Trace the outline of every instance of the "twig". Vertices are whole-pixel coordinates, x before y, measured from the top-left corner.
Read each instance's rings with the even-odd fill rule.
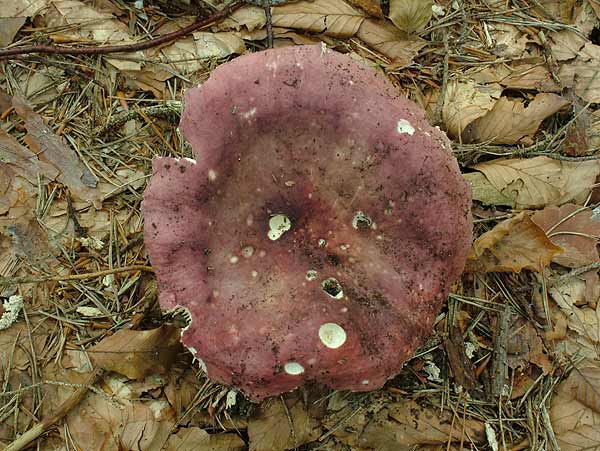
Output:
[[[132,266],[121,267],[88,273],[67,275],[28,276],[18,277],[0,277],[0,285],[13,285],[27,283],[38,283],[52,281],[87,280],[87,279],[125,272],[134,271],[154,272],[154,270],[151,266],[143,265],[130,265]]]
[[[0,59],[33,53],[52,54],[85,55],[93,55],[117,53],[133,52],[150,48],[169,42],[187,35],[192,32],[210,25],[223,19],[245,4],[241,1],[238,1],[230,6],[204,19],[199,20],[190,25],[179,30],[153,39],[131,44],[107,46],[85,47],[69,47],[46,45],[31,45],[0,49]]]
[[[577,277],[587,272],[600,269],[600,261],[598,261],[585,266],[574,269],[568,273],[552,279],[550,280],[555,283],[559,283],[574,277]]]
[[[71,396],[62,403],[52,415],[42,420],[36,425],[23,434],[17,439],[4,448],[3,451],[18,451],[23,449],[28,446],[31,442],[38,438],[52,426],[59,421],[84,398],[88,391],[88,387],[94,385],[101,378],[105,371],[101,368],[97,368],[86,378],[81,387],[76,390]]]

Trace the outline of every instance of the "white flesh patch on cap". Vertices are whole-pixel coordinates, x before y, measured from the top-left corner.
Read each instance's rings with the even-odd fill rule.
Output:
[[[278,239],[286,232],[291,229],[291,221],[286,215],[282,214],[276,214],[271,217],[269,221],[269,229],[268,235],[269,239],[274,241]]]
[[[406,134],[413,135],[415,131],[414,127],[412,126],[410,122],[405,119],[400,119],[397,124],[397,132],[400,134]]]
[[[208,172],[208,179],[211,181],[215,181],[217,176],[216,172],[212,169],[211,168]]]
[[[184,157],[184,161],[185,160],[189,162],[194,165],[196,165],[196,161],[197,160],[186,157]]]
[[[304,367],[298,363],[296,362],[287,362],[284,366],[284,370],[287,374],[292,375],[299,375],[303,373],[304,373]]]
[[[336,349],[342,346],[345,342],[347,338],[346,332],[342,327],[335,323],[324,323],[319,329],[319,337],[322,343],[327,347],[331,349]]]
[[[306,279],[310,281],[312,281],[316,279],[318,275],[317,271],[315,270],[308,270],[306,274]]]
[[[367,229],[373,225],[372,219],[365,213],[361,211],[357,211],[353,217],[352,224],[353,228],[363,230]]]

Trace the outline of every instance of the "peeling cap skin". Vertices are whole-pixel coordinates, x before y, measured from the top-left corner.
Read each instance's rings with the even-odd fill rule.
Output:
[[[205,364],[209,378],[238,388],[255,401],[291,390],[310,380],[335,388],[362,391],[377,389],[397,373],[431,331],[436,316],[453,283],[461,273],[472,238],[470,189],[462,178],[445,134],[427,124],[422,109],[402,96],[381,75],[343,55],[318,46],[296,46],[250,54],[218,67],[204,85],[188,90],[181,128],[197,159],[154,158],[152,179],[144,195],[145,243],[158,276],[160,304],[164,310],[184,305],[194,319],[181,338]]]

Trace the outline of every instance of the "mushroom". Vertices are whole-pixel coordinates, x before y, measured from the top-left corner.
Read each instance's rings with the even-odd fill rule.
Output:
[[[435,319],[452,285],[461,273],[472,238],[471,197],[444,133],[428,125],[420,108],[399,94],[383,76],[344,55],[319,46],[296,46],[245,55],[217,68],[202,86],[187,90],[181,128],[197,159],[153,158],[153,174],[144,196],[145,244],[157,273],[160,303],[163,309],[186,308],[192,321],[182,334],[182,342],[202,361],[210,379],[234,386],[256,401],[291,390],[306,382],[318,382],[333,388],[360,391],[377,389],[397,373],[431,331]]]

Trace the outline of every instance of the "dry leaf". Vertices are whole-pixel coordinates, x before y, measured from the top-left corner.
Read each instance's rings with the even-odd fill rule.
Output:
[[[575,60],[562,65],[559,71],[558,75],[565,87],[572,87],[576,94],[587,102],[592,102],[596,103],[600,102],[600,78],[598,75],[598,67],[600,67],[600,46],[587,42],[581,50],[577,51],[577,56]]]
[[[95,188],[97,182],[90,170],[82,163],[77,154],[64,143],[44,122],[41,116],[33,111],[25,102],[15,96],[13,100],[13,105],[16,111],[23,119],[28,132],[25,141],[34,153],[60,171],[59,181],[69,187],[74,195],[84,200],[91,201],[98,209],[101,205],[101,194]]]
[[[398,31],[394,26],[385,21],[373,19],[367,19],[362,22],[359,28],[356,36],[375,50],[391,59],[395,68],[400,68],[411,64],[413,59],[426,44],[427,42],[417,36],[411,36]]]
[[[491,52],[498,56],[509,59],[516,59],[521,58],[525,55],[527,46],[532,40],[517,27],[512,25],[499,22],[488,24],[487,29],[494,42],[494,46]]]
[[[362,408],[352,404],[346,406],[327,419],[326,426],[334,431],[333,435],[340,441],[354,449],[365,449],[381,451],[408,451],[413,450],[419,445],[448,444],[468,437],[476,443],[481,443],[484,438],[484,423],[479,421],[457,418],[452,423],[452,415],[434,408],[423,406],[412,400],[406,399],[392,401],[382,395],[378,400],[374,394],[372,401],[366,406]],[[345,426],[339,428],[340,423]]]
[[[139,330],[121,329],[111,336],[106,337],[99,343],[92,347],[88,351],[93,362],[102,368],[125,375],[131,379],[139,379],[153,373],[164,373],[174,361],[180,348],[180,329],[169,325],[164,325],[156,329],[143,331]]]
[[[216,28],[221,31],[235,29],[237,32],[244,28],[250,32],[265,26],[266,22],[265,9],[257,6],[249,5],[236,10],[218,24]]]
[[[485,175],[485,179],[471,174],[465,174],[465,178],[472,184],[473,192],[473,198],[487,204],[493,204],[503,199],[502,205],[508,205],[514,208],[523,209],[557,205],[561,205],[571,201],[584,202],[600,171],[600,163],[596,161],[573,162],[557,160],[542,156],[526,159],[499,159],[475,165],[471,167]]]
[[[227,433],[211,434],[197,427],[181,428],[177,433],[170,436],[163,450],[166,451],[241,451],[245,449],[245,443],[240,437],[232,433]]]
[[[317,33],[322,33],[340,38],[345,38],[353,36],[358,30],[361,24],[365,20],[366,14],[356,10],[342,0],[317,0],[313,1],[303,1],[286,4],[272,8],[272,22],[274,26],[305,30]]]
[[[366,12],[370,15],[378,18],[383,19],[383,13],[381,9],[381,4],[380,0],[347,0],[347,2],[353,6],[362,10]]]
[[[241,54],[245,52],[246,48],[242,39],[234,33],[228,32],[213,33],[203,32],[193,32],[196,49],[194,58],[200,59],[217,58],[223,58],[232,54]]]
[[[5,166],[10,167],[14,174],[24,178],[33,185],[37,185],[38,181],[38,176],[42,176],[42,180],[51,181],[57,178],[59,174],[58,169],[53,165],[40,160],[35,154],[21,144],[15,139],[2,130],[0,130],[0,166]],[[0,214],[4,212],[0,208]]]
[[[469,79],[453,79],[448,84],[442,112],[442,117],[447,130],[451,136],[456,138],[460,137],[467,126],[477,119],[486,115],[494,106],[502,94],[502,86],[497,84],[483,85],[477,83]]]
[[[433,0],[390,0],[389,5],[390,9],[389,16],[390,20],[401,30],[410,33],[422,29],[427,25],[433,14],[432,10]]]
[[[557,441],[562,451],[600,450],[600,398],[598,388],[600,384],[600,369],[597,365],[592,367],[584,367],[574,370],[566,380],[560,384],[557,393],[552,399],[550,410],[550,416]]]
[[[541,271],[545,266],[549,265],[554,255],[559,253],[563,250],[551,242],[541,228],[536,225],[529,217],[526,211],[516,216],[503,221],[476,239],[470,251],[465,269],[470,272],[519,272],[523,269],[529,269],[535,271]]]
[[[487,142],[499,144],[515,144],[527,137],[533,136],[537,131],[543,120],[570,104],[568,101],[555,94],[549,93],[539,93],[526,107],[524,101],[517,99],[512,100],[505,97],[501,98],[486,115],[472,122],[465,130],[463,136],[463,142]]]
[[[526,61],[516,61],[509,64],[505,63],[497,65],[487,66],[469,74],[472,79],[482,84],[498,83],[506,88],[522,90],[534,90],[542,92],[560,92],[561,88],[552,77],[545,61],[541,58],[533,58]]]
[[[563,248],[564,252],[554,257],[552,261],[564,266],[573,268],[589,264],[599,260],[597,245],[600,234],[600,220],[594,219],[592,210],[572,204],[566,204],[560,207],[549,207],[537,212],[530,218],[546,232],[554,244]]]
[[[507,352],[507,362],[510,368],[515,369],[519,368],[526,369],[530,364],[534,364],[541,369],[545,375],[552,374],[554,368],[544,348],[543,342],[536,329],[531,323],[519,318],[515,318],[511,323],[510,335],[506,344]]]
[[[249,419],[248,428],[248,433],[250,445],[250,451],[280,451],[297,448],[303,444],[316,440],[321,435],[321,428],[318,421],[312,417],[301,399],[296,395],[285,397],[274,397],[264,402],[253,416]]]

